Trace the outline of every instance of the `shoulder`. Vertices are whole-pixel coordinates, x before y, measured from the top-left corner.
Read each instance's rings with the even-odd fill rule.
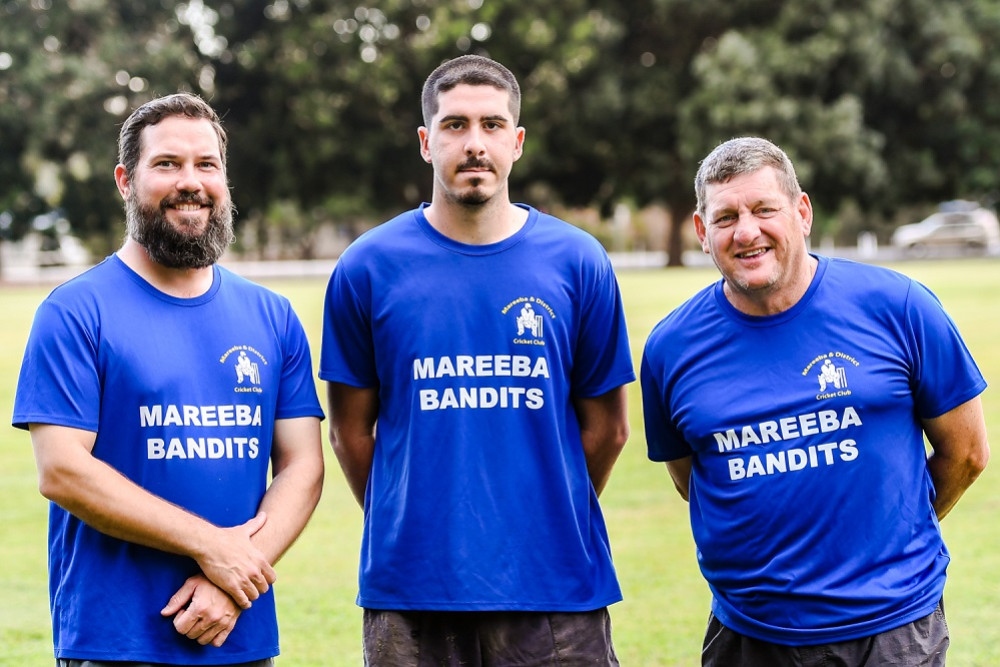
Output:
[[[554,241],[572,247],[578,247],[581,251],[591,253],[600,256],[606,256],[607,254],[603,246],[593,235],[581,228],[553,215],[528,207],[529,211],[537,215],[534,232],[537,236],[549,241]]]
[[[596,238],[586,231],[564,220],[529,207],[529,211],[536,217],[523,241],[525,248],[547,266],[575,272],[581,269],[596,276],[601,276],[612,273],[610,259],[606,250]]]
[[[405,247],[409,237],[406,230],[418,231],[418,225],[415,217],[417,209],[412,209],[379,224],[363,233],[350,243],[339,259],[353,262],[377,252],[388,252],[394,249]]]
[[[828,264],[823,280],[839,290],[849,290],[854,293],[866,296],[882,295],[887,296],[904,295],[917,283],[913,279],[897,271],[888,268],[840,258],[824,258],[820,260]]]
[[[217,266],[221,283],[219,294],[223,299],[236,300],[249,304],[255,304],[272,311],[279,311],[283,312],[292,310],[290,300],[283,295],[244,277],[222,266]]]
[[[80,307],[110,299],[115,300],[120,298],[122,292],[117,286],[130,279],[123,269],[116,264],[117,260],[110,256],[98,264],[54,288],[48,295],[43,303],[53,304],[57,303],[67,306]]]
[[[718,281],[703,288],[672,311],[657,324],[653,328],[647,339],[646,352],[654,350],[662,354],[680,354],[691,346],[698,344],[714,333],[718,333],[722,324],[728,321],[718,306],[716,292],[721,286]]]

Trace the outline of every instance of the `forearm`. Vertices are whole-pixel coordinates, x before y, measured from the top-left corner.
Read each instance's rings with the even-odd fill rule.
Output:
[[[941,454],[933,453],[928,459],[927,463],[929,472],[935,489],[935,495],[933,506],[939,520],[943,519],[957,503],[966,490],[971,486],[985,467],[985,461],[974,459],[950,460]]]
[[[923,428],[933,451],[927,460],[927,465],[935,490],[934,508],[939,520],[944,518],[985,468],[989,459],[990,451],[980,397],[976,397],[938,417],[922,421]]]
[[[332,445],[335,455],[347,481],[348,485],[358,504],[363,508],[367,485],[372,465],[372,457],[374,449],[374,437],[362,437],[349,441],[342,436],[334,440],[331,435]]]
[[[609,480],[612,470],[626,443],[629,435],[629,429],[627,417],[626,390],[624,385],[597,397],[577,399],[574,403],[580,426],[581,440],[590,478],[595,490],[599,496]]]
[[[39,473],[39,489],[42,494],[97,530],[109,536],[162,551],[188,556],[195,560],[206,576],[223,589],[242,607],[247,607],[274,582],[274,572],[263,553],[251,543],[250,538],[267,520],[261,514],[239,526],[223,528],[217,526],[147,491],[92,455],[96,434],[66,427],[32,424],[31,437]]]
[[[50,456],[47,463],[39,466],[39,489],[43,496],[54,502],[95,529],[112,537],[167,552],[184,555],[197,559],[203,556],[205,546],[210,543],[209,534],[216,529],[212,524],[146,491],[103,462],[88,453],[65,448],[56,456]]]
[[[625,441],[619,437],[589,433],[581,434],[587,465],[588,473],[597,495],[601,494],[609,481],[613,468],[625,445]]]
[[[676,489],[683,500],[689,501],[690,481],[692,466],[692,456],[682,458],[666,462],[666,466]]]
[[[340,383],[328,382],[329,436],[332,448],[356,501],[363,508],[368,481],[372,466],[375,444],[375,427],[379,408],[378,389],[374,387],[354,387]]]
[[[260,509],[267,514],[268,520],[264,527],[253,536],[252,541],[268,558],[273,565],[281,558],[302,532],[320,500],[324,476],[321,453],[317,459],[298,461],[287,466],[275,475],[261,503]]]

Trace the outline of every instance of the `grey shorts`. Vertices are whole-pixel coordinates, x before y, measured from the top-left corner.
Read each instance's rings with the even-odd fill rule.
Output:
[[[363,636],[365,665],[369,667],[432,667],[458,665],[470,667],[508,667],[528,665],[590,665],[606,667],[619,665],[612,645],[610,616],[606,607],[590,612],[436,612],[364,609]]]
[[[944,667],[946,654],[950,641],[942,601],[930,615],[905,625],[877,634],[853,640],[809,646],[785,646],[750,638],[727,628],[711,613],[702,651],[702,667],[825,667],[835,665],[864,665],[870,667],[897,665],[908,667]]]
[[[133,662],[125,661],[99,661],[68,659],[56,659],[56,667],[171,667],[173,666],[160,663]],[[207,667],[274,667],[274,662],[273,658],[268,658],[263,660],[214,666],[204,666]]]

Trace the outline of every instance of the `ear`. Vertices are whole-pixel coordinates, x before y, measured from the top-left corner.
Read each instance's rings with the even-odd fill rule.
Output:
[[[704,219],[703,219],[699,213],[695,212],[693,216],[693,220],[696,233],[704,253],[710,254],[710,250],[707,238],[707,231]]]
[[[123,199],[127,199],[130,191],[131,186],[126,173],[126,169],[123,164],[118,164],[114,171],[114,176],[117,187]]]
[[[525,138],[525,129],[522,127],[517,127],[515,130],[516,144],[514,150],[514,161],[518,160],[523,155],[523,146]]]
[[[809,236],[813,220],[813,212],[809,196],[803,191],[797,204],[796,209],[801,219],[801,223],[804,237]]]
[[[422,126],[417,129],[420,148],[420,153],[426,163],[431,163],[432,161],[431,153],[429,145],[429,131],[426,127]]]

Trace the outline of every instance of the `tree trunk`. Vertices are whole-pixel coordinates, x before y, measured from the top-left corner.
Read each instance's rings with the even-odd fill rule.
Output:
[[[696,204],[696,200],[693,193],[689,194],[685,192],[668,198],[666,203],[670,214],[670,220],[667,230],[667,266],[674,267],[683,266],[683,254],[684,250],[683,231],[686,226],[692,224],[691,217]]]

